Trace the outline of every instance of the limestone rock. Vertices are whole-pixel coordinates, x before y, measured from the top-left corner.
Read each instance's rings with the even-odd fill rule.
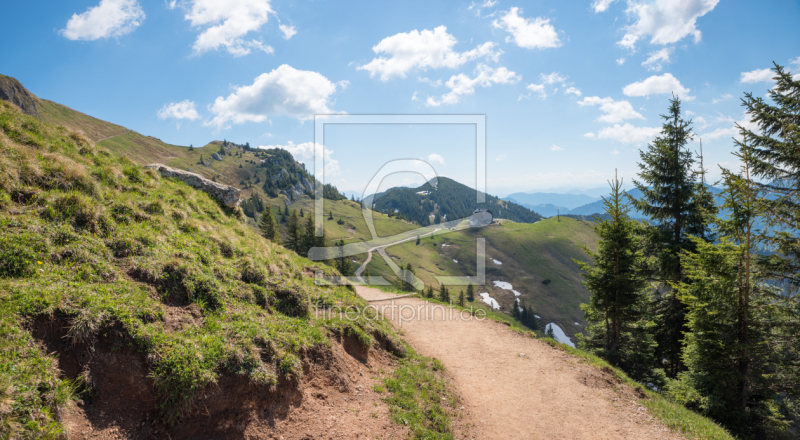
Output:
[[[22,85],[19,81],[12,77],[0,75],[0,99],[8,101],[14,104],[27,114],[39,118],[40,118],[36,104],[36,97],[26,89]]]
[[[212,156],[212,159],[219,161],[222,161],[223,159],[218,153],[214,153]]]
[[[238,207],[241,201],[239,197],[240,189],[214,182],[198,174],[172,168],[162,164],[152,164],[145,167],[159,171],[163,177],[176,178],[195,188],[199,189],[207,193],[228,207]]]

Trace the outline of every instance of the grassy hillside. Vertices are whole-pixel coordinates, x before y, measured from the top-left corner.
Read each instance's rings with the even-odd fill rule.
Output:
[[[545,322],[556,321],[570,336],[583,327],[583,315],[577,305],[588,300],[589,294],[580,282],[579,270],[570,258],[585,258],[580,245],[595,246],[596,239],[589,222],[563,218],[560,223],[554,219],[532,223],[505,222],[480,230],[487,236],[487,254],[504,264],[496,265],[487,260],[488,291],[502,306],[501,312],[510,313],[514,297],[512,292],[494,287],[491,281],[497,280],[509,282],[522,294],[523,301],[532,306]],[[140,164],[159,162],[175,168],[188,169],[204,176],[242,189],[242,199],[248,199],[253,193],[275,208],[284,208],[288,201],[284,195],[270,198],[261,186],[265,180],[271,178],[266,169],[257,166],[260,152],[241,149],[224,157],[222,161],[210,160],[211,155],[219,151],[221,142],[215,141],[201,147],[188,148],[164,143],[157,139],[131,131],[126,131],[102,141],[98,145]],[[433,275],[472,275],[475,268],[475,248],[474,231],[463,231],[424,239],[425,246],[417,246],[412,242],[389,248],[388,253],[404,263],[411,261],[423,281],[438,287]],[[326,200],[324,204],[325,231],[329,239],[350,242],[371,239],[370,234],[362,215],[360,205],[346,200]],[[121,127],[86,116],[60,105],[61,117],[52,121],[83,132],[113,133]],[[389,236],[413,229],[419,226],[381,212],[373,212],[377,233],[381,236]],[[440,178],[438,203],[449,200],[447,195],[468,188],[449,179]],[[375,255],[369,266],[372,275],[385,274],[387,279],[395,278],[383,260]],[[313,199],[304,196],[290,203],[289,207],[310,215],[314,208]],[[377,202],[387,204],[391,200],[405,200],[406,193],[418,198],[417,191],[405,188],[390,197],[384,194]],[[494,206],[497,216],[505,217],[508,202],[490,197],[486,199],[503,205]],[[366,254],[351,258],[359,265],[365,260]],[[471,204],[467,210],[471,214],[473,208]],[[453,246],[442,248],[441,243]],[[470,200],[474,201],[474,189]],[[538,216],[526,210],[528,215]]]
[[[61,438],[65,410],[79,403],[86,412],[108,410],[108,400],[123,402],[114,418],[142,411],[142,419],[163,432],[178,422],[177,432],[203,408],[213,407],[204,394],[212,388],[247,397],[232,399],[225,411],[238,414],[248,406],[291,392],[313,365],[321,365],[334,375],[343,373],[332,352],[333,341],[345,337],[357,351],[379,344],[402,356],[407,350],[384,320],[344,319],[336,312],[366,304],[348,288],[315,285],[310,274],[314,263],[263,239],[245,224],[241,210],[225,208],[206,194],[177,181],[167,179],[64,128],[44,124],[0,100],[0,370],[0,432],[4,437]],[[448,414],[437,404],[422,400],[417,390],[427,387],[408,378],[393,390],[416,417],[413,429],[421,436],[446,436]],[[430,392],[444,399],[446,391],[426,361],[409,352],[400,373],[410,368],[426,372],[418,375],[437,389]]]
[[[585,245],[595,250],[597,238],[590,222],[563,217],[560,222],[555,219],[548,219],[532,224],[503,221],[478,230],[469,230],[422,238],[419,245],[412,241],[388,248],[386,253],[396,258],[396,263],[405,265],[410,262],[418,277],[438,288],[435,276],[452,276],[475,275],[476,265],[476,237],[486,236],[486,267],[487,285],[477,289],[476,293],[487,292],[501,304],[501,312],[511,313],[515,296],[513,292],[495,287],[492,281],[502,281],[511,283],[524,303],[532,306],[534,310],[545,322],[556,321],[568,334],[573,335],[581,329],[585,323],[579,304],[587,302],[590,294],[581,283],[580,271],[571,258],[583,260],[587,258],[581,247]],[[390,279],[394,278],[384,261],[376,253],[369,265],[370,275],[383,275]],[[450,291],[459,292],[462,287],[455,287]]]

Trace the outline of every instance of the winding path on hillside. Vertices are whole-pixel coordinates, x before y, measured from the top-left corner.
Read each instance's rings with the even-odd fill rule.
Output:
[[[438,359],[443,363],[452,379],[463,406],[466,436],[482,439],[683,439],[658,422],[639,404],[635,391],[616,382],[611,374],[588,365],[578,358],[538,340],[517,333],[504,324],[488,320],[478,320],[465,313],[462,317],[458,310],[436,305],[416,298],[402,298],[370,287],[356,286],[357,292],[379,310],[399,328],[407,341],[421,354]]]

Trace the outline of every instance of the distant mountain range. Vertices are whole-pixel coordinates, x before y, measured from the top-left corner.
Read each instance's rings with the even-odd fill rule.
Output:
[[[476,190],[446,177],[438,177],[438,183],[435,189],[429,182],[417,188],[397,187],[389,189],[385,192],[366,197],[364,203],[373,204],[373,209],[392,215],[398,214],[407,219],[424,226],[429,224],[469,217],[477,207],[491,210],[496,218],[503,218],[522,223],[533,223],[543,219],[540,215],[512,201],[507,201],[491,195],[485,194],[486,203],[476,204]]]
[[[604,212],[604,203],[602,198],[598,198],[583,194],[534,193],[515,193],[503,198],[505,200],[517,203],[545,217],[552,217],[558,215],[590,216]],[[635,188],[626,191],[627,194],[636,199],[640,198],[642,194],[640,190]],[[723,190],[708,185],[709,191],[718,196]],[[637,211],[631,211],[631,217],[636,218],[647,218],[643,214]],[[589,199],[589,202],[584,204],[576,205],[577,201]],[[721,205],[722,201],[717,199],[717,203]]]

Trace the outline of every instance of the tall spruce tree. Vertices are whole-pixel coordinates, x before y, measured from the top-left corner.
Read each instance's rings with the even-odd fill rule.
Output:
[[[449,303],[450,301],[450,296],[447,288],[445,285],[441,285],[440,289],[439,300],[443,302]]]
[[[297,213],[297,211],[293,209],[289,219],[287,233],[287,240],[284,246],[298,253],[302,252],[301,245],[302,234],[301,227]]]
[[[467,288],[466,295],[466,297],[467,301],[472,302],[474,301],[474,288],[472,284],[469,284]]]
[[[708,243],[696,237],[697,252],[682,255],[682,264],[688,281],[677,285],[678,296],[686,306],[689,330],[686,335],[684,356],[688,370],[679,374],[680,382],[669,388],[678,401],[695,408],[714,419],[742,438],[769,438],[772,431],[780,427],[782,417],[775,403],[779,401],[776,391],[780,386],[776,373],[781,367],[774,361],[780,357],[775,351],[770,329],[776,316],[773,309],[780,300],[774,287],[758,282],[759,274],[755,259],[758,250],[757,223],[761,208],[758,202],[760,195],[751,178],[752,150],[747,143],[747,136],[744,132],[743,141],[736,141],[740,151],[735,154],[743,164],[740,175],[723,169],[723,208],[728,215],[717,221],[719,238],[718,243]]]
[[[693,168],[694,158],[686,145],[692,137],[691,122],[682,119],[680,100],[673,97],[667,114],[662,116],[664,121],[661,134],[644,151],[640,151],[640,181],[633,180],[635,185],[642,195],[640,200],[631,199],[635,208],[647,216],[655,226],[647,231],[648,252],[656,261],[650,273],[651,280],[657,283],[653,315],[657,317],[655,335],[658,346],[656,352],[657,359],[664,360],[664,368],[669,376],[674,377],[684,368],[681,357],[682,335],[687,330],[684,305],[677,297],[671,285],[684,280],[679,255],[685,251],[692,251],[696,245],[689,237],[703,234],[709,215],[714,213],[714,205],[703,205],[714,200],[696,198],[698,186]]]
[[[629,217],[630,208],[622,188],[622,181],[616,178],[610,182],[611,194],[603,199],[607,220],[598,220],[594,229],[599,238],[597,253],[585,248],[594,264],[574,260],[584,272],[584,284],[592,294],[589,303],[581,305],[588,323],[585,335],[579,335],[579,345],[585,350],[598,355],[613,365],[621,368],[638,380],[653,378],[654,351],[656,344],[651,333],[654,325],[646,316],[650,302],[648,283],[645,273],[645,261],[639,236],[645,230],[642,225]]]
[[[278,226],[273,215],[272,214],[271,207],[268,205],[265,209],[260,216],[259,228],[263,236],[269,240],[274,241],[279,241]]]
[[[773,70],[775,85],[768,93],[771,102],[747,92],[743,104],[751,121],[759,130],[747,129],[743,132],[752,150],[753,159],[752,170],[753,185],[763,195],[757,200],[761,207],[763,227],[757,233],[759,241],[764,244],[757,257],[757,262],[763,277],[772,284],[781,288],[781,298],[774,302],[774,318],[771,323],[770,343],[774,345],[778,354],[776,358],[773,389],[797,399],[800,394],[800,239],[800,154],[800,81],[790,72],[775,63]],[[785,413],[794,419],[794,429],[800,429],[800,404],[788,405],[793,399],[781,398],[780,402]]]

